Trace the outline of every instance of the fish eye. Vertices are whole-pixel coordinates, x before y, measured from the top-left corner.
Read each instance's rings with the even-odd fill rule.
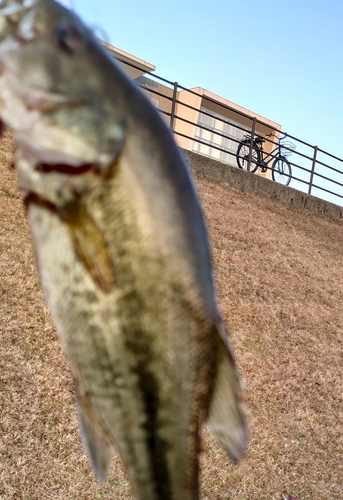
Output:
[[[82,44],[82,36],[80,32],[73,25],[69,24],[60,24],[55,30],[55,36],[58,46],[65,52],[72,54],[78,50]]]

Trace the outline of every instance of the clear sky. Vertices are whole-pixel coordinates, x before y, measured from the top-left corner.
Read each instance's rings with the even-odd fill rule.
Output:
[[[284,131],[343,158],[343,0],[337,0],[185,0],[162,1],[154,0],[64,0],[65,5],[70,3],[87,24],[102,28],[111,44],[156,66],[156,74],[187,87],[200,86],[282,125]]]

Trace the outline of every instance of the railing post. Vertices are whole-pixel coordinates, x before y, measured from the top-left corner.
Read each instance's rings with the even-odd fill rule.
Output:
[[[247,171],[250,172],[251,166],[252,149],[253,149],[254,138],[256,126],[256,117],[254,117],[253,120],[252,126],[250,143],[248,161],[248,166]]]
[[[315,146],[314,149],[311,171],[309,185],[308,194],[312,194],[311,193],[313,182],[313,176],[314,178],[316,160],[318,148],[319,147]]]
[[[171,110],[170,123],[170,127],[173,132],[174,130],[175,113],[176,105],[176,100],[178,88],[178,83],[176,82],[174,82],[174,86],[173,93]]]

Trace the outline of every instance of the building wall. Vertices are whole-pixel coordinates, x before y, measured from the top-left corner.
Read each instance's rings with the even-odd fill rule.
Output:
[[[161,111],[168,125],[170,124],[170,117],[172,106],[173,93],[173,89],[164,85],[157,81],[147,77],[143,75],[135,79],[136,83],[143,89],[148,98],[152,103],[156,107]]]
[[[266,137],[273,133],[272,141],[277,142],[281,126],[242,107],[208,91],[200,87],[189,90],[181,90],[177,92],[173,128],[176,141],[181,148],[201,154],[233,166],[237,166],[235,154],[239,143],[243,135],[251,132],[253,119],[256,118],[256,134]],[[166,122],[170,127],[173,102],[174,88],[160,82],[148,73],[155,70],[155,66],[150,64],[108,44],[104,44],[114,57],[120,60],[120,64],[129,75],[143,90],[149,99],[161,112]],[[269,152],[276,146],[267,140],[263,145],[264,151]],[[270,177],[270,169],[259,175]]]
[[[256,127],[256,133],[264,137],[274,134],[273,142],[277,140],[281,127],[277,124],[261,117],[199,87],[188,91],[182,91],[178,93],[177,114],[178,118],[175,128],[175,136],[178,143],[183,149],[201,154],[233,166],[237,166],[236,159],[236,152],[240,141],[244,135],[251,132],[253,118],[257,118]],[[267,140],[262,147],[269,154],[276,145]],[[264,177],[270,177],[270,169],[266,172],[258,174]]]
[[[198,120],[199,112],[201,105],[202,97],[198,95],[183,90],[177,93],[176,118],[174,123],[175,139],[180,147],[191,151],[192,149],[193,138],[195,137]]]

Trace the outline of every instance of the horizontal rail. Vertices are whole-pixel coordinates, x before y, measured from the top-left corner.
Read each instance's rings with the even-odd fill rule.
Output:
[[[277,128],[267,120],[263,120],[227,104],[220,102],[210,95],[200,93],[193,89],[188,89],[177,83],[166,79],[151,72],[146,72],[141,76],[146,80],[145,84],[136,82],[142,90],[156,96],[156,100],[163,99],[163,107],[160,111],[167,121],[168,118],[174,135],[188,141],[186,149],[232,165],[237,166],[236,157],[237,149],[244,135],[253,135],[250,145],[249,159],[252,150],[256,148],[254,141],[257,135],[261,135],[261,130],[269,130],[268,134],[263,132],[262,136],[264,140],[263,148],[258,147],[262,158],[266,160],[266,170],[271,171],[273,161],[287,151],[286,158],[292,168],[292,173],[290,186],[302,189],[305,185],[309,194],[314,189],[343,200],[343,159],[338,156],[324,150]],[[197,107],[183,100],[185,95],[201,97],[201,103],[215,105],[216,113],[205,107]],[[142,68],[123,59],[117,58],[122,63],[143,72]],[[295,142],[295,150],[282,143],[283,140]],[[200,145],[206,146],[211,154],[200,152]],[[326,188],[327,181],[335,186],[336,191]],[[155,82],[160,88],[155,88],[148,82]],[[228,115],[237,117],[237,122],[232,120]],[[220,124],[221,129],[215,128],[214,124]],[[342,163],[342,168],[338,165],[332,162]],[[240,122],[243,118],[248,125]],[[254,135],[254,127],[258,127]],[[190,114],[197,118],[191,119]],[[327,177],[331,171],[332,177]],[[222,156],[218,158],[218,151]],[[316,158],[320,153],[320,159]],[[288,158],[292,155],[292,161]],[[212,125],[209,124],[212,118]],[[184,131],[188,128],[188,133]]]

